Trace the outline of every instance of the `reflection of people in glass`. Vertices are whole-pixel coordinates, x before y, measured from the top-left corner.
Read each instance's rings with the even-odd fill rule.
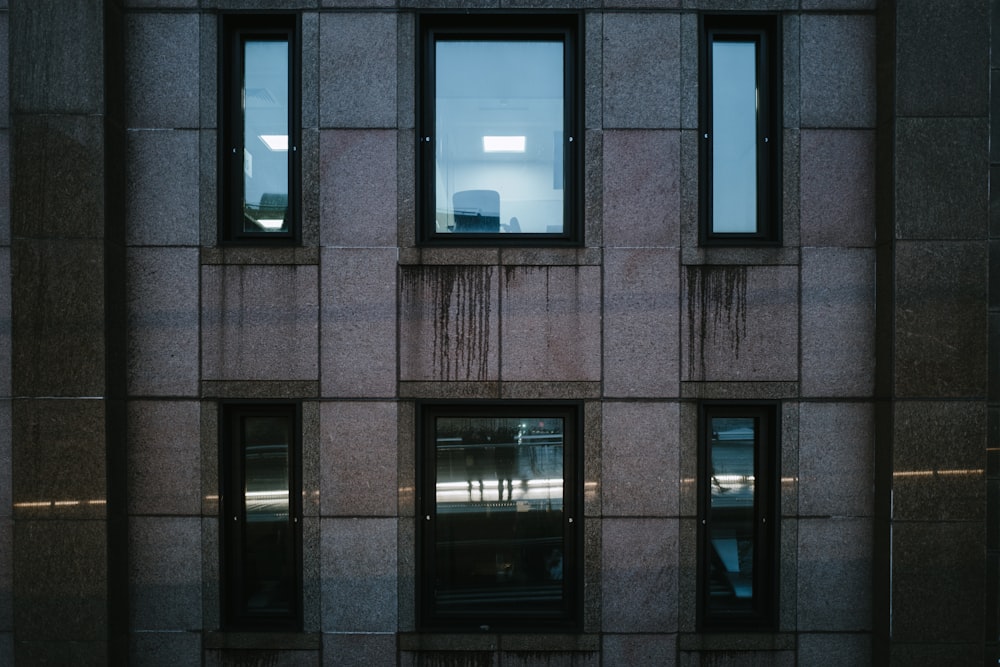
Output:
[[[517,447],[515,443],[511,442],[498,443],[494,450],[494,461],[498,483],[498,500],[504,500],[505,485],[507,493],[507,500],[512,500],[512,483],[514,474],[517,469]]]

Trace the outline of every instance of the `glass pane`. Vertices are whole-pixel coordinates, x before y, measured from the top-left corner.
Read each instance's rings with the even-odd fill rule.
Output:
[[[563,598],[563,418],[437,418],[436,423],[436,523],[434,604],[442,614],[480,611],[489,614],[546,612],[559,608]]]
[[[483,233],[561,233],[564,227],[563,44],[557,41],[489,41],[440,41],[436,42],[435,179],[436,232]]]
[[[710,611],[735,611],[752,609],[755,542],[755,465],[756,421],[752,418],[711,418],[710,425],[712,430],[710,446],[710,507],[708,520],[709,558],[709,581],[708,606]]]
[[[755,233],[757,229],[757,113],[756,41],[713,41],[712,46],[712,137],[712,231],[718,233]]]
[[[291,611],[294,597],[295,571],[292,528],[289,515],[289,485],[291,426],[289,418],[260,416],[244,418],[244,497],[245,501],[243,559],[245,607],[249,613],[263,612],[270,613]]]
[[[289,116],[288,41],[264,41],[246,41],[244,45],[243,127],[244,135],[244,232],[288,232],[287,216],[289,185]]]

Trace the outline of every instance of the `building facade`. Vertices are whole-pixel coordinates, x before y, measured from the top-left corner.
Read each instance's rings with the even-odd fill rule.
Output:
[[[998,339],[1000,286],[990,279],[1000,227],[989,185],[999,159],[992,125],[996,2],[975,0],[0,0],[0,232],[0,664],[171,665],[980,665],[1000,660]]]

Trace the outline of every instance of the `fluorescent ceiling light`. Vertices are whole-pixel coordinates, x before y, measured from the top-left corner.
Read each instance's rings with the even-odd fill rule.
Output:
[[[255,222],[261,227],[267,230],[273,230],[280,229],[284,225],[284,221],[281,219],[257,219]]]
[[[260,140],[272,151],[288,151],[288,135],[259,135]]]
[[[525,152],[526,140],[526,136],[483,136],[483,146],[484,152],[491,153],[496,152],[519,153]]]

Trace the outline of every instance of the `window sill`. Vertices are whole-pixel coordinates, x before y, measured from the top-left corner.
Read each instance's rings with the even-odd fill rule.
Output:
[[[404,651],[510,651],[595,652],[600,650],[600,636],[595,634],[576,634],[554,633],[550,634],[498,633],[485,632],[481,634],[463,633],[400,633],[399,638],[399,648]]]
[[[798,265],[800,258],[800,251],[799,247],[739,246],[719,246],[683,247],[682,252],[682,265]]]
[[[223,631],[206,632],[203,639],[203,648],[212,650],[233,649],[260,650],[319,650],[321,646],[321,633],[267,631],[259,632]]]
[[[796,636],[791,633],[769,632],[730,632],[721,631],[684,634],[679,635],[679,647],[681,651],[763,651],[794,650],[796,645]]]

